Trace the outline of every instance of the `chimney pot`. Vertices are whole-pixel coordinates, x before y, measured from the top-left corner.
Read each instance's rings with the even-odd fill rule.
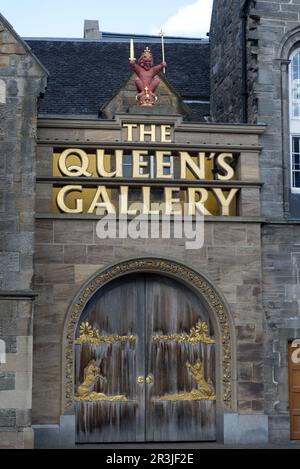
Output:
[[[84,23],[84,38],[87,39],[101,39],[102,35],[99,28],[99,21],[97,20],[85,20]]]

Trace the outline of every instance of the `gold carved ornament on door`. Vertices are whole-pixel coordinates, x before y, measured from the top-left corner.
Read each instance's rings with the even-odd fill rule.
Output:
[[[193,365],[188,362],[186,364],[189,373],[197,383],[197,388],[193,388],[190,392],[185,392],[157,397],[152,400],[165,401],[191,401],[206,400],[215,401],[216,398],[214,386],[211,380],[206,381],[204,374],[204,366],[199,358]],[[165,342],[174,341],[178,343],[187,343],[192,346],[202,343],[207,344],[215,344],[215,340],[209,336],[208,331],[209,331],[207,323],[199,321],[196,326],[192,327],[189,333],[182,333],[180,334],[176,333],[168,335],[156,335],[152,337],[152,342],[158,342],[162,341]]]
[[[123,395],[109,396],[103,393],[99,393],[92,391],[98,380],[106,382],[106,378],[101,375],[99,364],[95,360],[91,360],[84,370],[84,380],[82,384],[78,386],[75,398],[76,401],[105,401],[109,402],[122,401],[128,401],[127,397]],[[136,337],[132,335],[131,336],[109,335],[106,336],[101,334],[98,330],[94,328],[87,322],[80,324],[80,337],[75,341],[75,345],[89,344],[93,346],[104,344],[112,344],[118,342],[124,343],[128,341],[133,347],[136,342]]]
[[[153,400],[166,401],[189,401],[206,400],[215,401],[216,397],[214,387],[211,380],[205,381],[203,364],[199,358],[194,364],[187,363],[186,365],[190,374],[197,383],[197,388],[193,388],[190,392],[186,392],[154,398]],[[82,384],[78,386],[75,400],[80,401],[128,401],[127,397],[122,395],[116,396],[108,396],[103,393],[97,393],[91,390],[99,380],[106,381],[105,377],[101,375],[100,369],[95,360],[92,360],[84,370],[84,380]],[[167,341],[174,341],[180,343],[185,342],[192,346],[200,343],[211,344],[215,344],[215,340],[208,335],[208,325],[204,322],[199,321],[188,333],[176,333],[168,335],[157,335],[152,337],[152,342]],[[136,336],[120,336],[118,335],[104,336],[87,322],[81,324],[80,329],[80,336],[75,342],[76,346],[88,343],[94,346],[106,343],[111,344],[117,342],[123,343],[128,342],[134,346],[136,342]],[[145,382],[149,385],[153,383],[153,376],[150,375],[145,378],[140,375],[137,379],[137,384],[144,384]]]

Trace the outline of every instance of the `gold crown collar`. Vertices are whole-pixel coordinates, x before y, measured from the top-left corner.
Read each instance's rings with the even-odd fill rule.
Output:
[[[145,51],[144,49],[144,54],[148,56],[152,56],[151,49],[150,51],[149,47],[146,47]]]

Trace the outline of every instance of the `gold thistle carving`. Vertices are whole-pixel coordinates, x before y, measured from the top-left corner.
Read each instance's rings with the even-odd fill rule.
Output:
[[[185,392],[177,394],[170,395],[166,395],[153,400],[166,401],[195,401],[204,400],[215,401],[216,397],[214,388],[213,384],[210,379],[206,382],[204,375],[203,363],[199,360],[193,365],[187,363],[187,367],[190,373],[197,384],[197,388],[192,389],[190,392]]]
[[[196,326],[191,329],[189,333],[185,333],[179,334],[178,333],[167,335],[157,335],[152,337],[153,342],[166,341],[174,341],[179,343],[183,343],[185,342],[191,345],[195,345],[200,343],[211,344],[215,344],[215,340],[208,335],[208,325],[204,322],[199,321]]]
[[[75,345],[80,345],[86,343],[93,345],[110,344],[114,343],[119,342],[123,343],[128,342],[133,346],[136,342],[136,337],[131,335],[132,336],[122,336],[116,335],[106,336],[102,335],[98,330],[94,328],[87,322],[80,324],[80,334],[79,338],[75,340]]]
[[[107,402],[128,402],[128,398],[125,396],[119,395],[121,396],[108,396],[102,393],[91,392],[88,396],[79,397],[75,397],[75,401],[86,402],[106,401]]]
[[[175,262],[151,258],[146,258],[142,259],[125,261],[107,269],[106,271],[100,272],[78,296],[70,311],[67,325],[65,338],[66,342],[65,350],[64,393],[65,400],[64,405],[66,412],[73,406],[74,397],[74,339],[78,321],[87,303],[98,290],[112,280],[133,272],[154,272],[168,275],[192,286],[206,301],[208,305],[214,312],[219,325],[221,345],[222,381],[222,395],[224,404],[228,409],[232,408],[232,367],[231,338],[228,318],[223,303],[215,291],[203,277],[195,271]]]
[[[108,396],[102,393],[91,392],[91,390],[98,380],[106,381],[105,377],[101,375],[99,366],[97,367],[96,363],[93,359],[84,370],[84,382],[78,386],[77,390],[77,394],[74,399],[77,401],[128,401],[127,396]]]

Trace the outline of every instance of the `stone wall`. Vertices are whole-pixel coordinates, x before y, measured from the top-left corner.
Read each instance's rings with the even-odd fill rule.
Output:
[[[263,298],[265,314],[265,345],[266,349],[265,372],[265,412],[269,414],[270,434],[271,440],[290,440],[289,419],[287,353],[288,340],[300,337],[299,289],[297,285],[297,277],[299,257],[299,226],[296,222],[287,224],[287,219],[300,218],[299,195],[291,195],[290,184],[289,109],[289,78],[288,61],[291,51],[300,44],[300,0],[285,1],[281,0],[263,1],[234,2],[227,0],[216,0],[214,4],[211,38],[212,56],[212,103],[213,119],[219,122],[235,122],[241,119],[239,104],[235,95],[241,91],[240,72],[240,62],[241,58],[240,41],[242,18],[230,10],[234,3],[240,13],[242,4],[247,3],[247,40],[246,47],[247,65],[248,121],[267,124],[267,128],[262,138],[263,149],[260,160],[261,176],[263,184],[261,195],[262,213],[271,224],[265,224],[262,233],[263,273]],[[229,105],[224,102],[229,99]]]
[[[288,342],[300,337],[300,250],[299,246],[300,234],[300,225],[276,224],[278,225],[266,225],[263,229],[263,304],[266,318],[265,325],[266,348],[265,353],[265,409],[269,416],[269,429],[271,441],[287,441],[290,437],[288,379]]]
[[[241,7],[241,0],[218,0],[214,2],[213,9],[210,33],[211,67],[211,117],[213,122],[242,122],[242,98],[241,94],[242,84],[241,80],[242,74],[242,52],[240,11]]]
[[[212,120],[218,122],[242,122],[242,38],[242,6],[247,4],[246,41],[247,75],[247,114],[249,123],[265,123],[268,127],[262,140],[264,150],[261,157],[261,172],[264,185],[262,192],[262,213],[269,218],[280,219],[285,215],[300,216],[298,197],[291,197],[290,190],[289,114],[288,107],[288,65],[289,51],[284,51],[284,45],[292,35],[294,40],[290,42],[290,48],[294,47],[296,43],[300,44],[300,34],[296,34],[300,27],[300,4],[298,0],[285,1],[279,0],[270,1],[250,0],[246,2],[242,0],[217,0],[214,4],[210,38],[211,44],[211,73],[212,91],[211,100]]]
[[[33,423],[38,424],[59,424],[61,412],[61,376],[64,363],[62,356],[62,333],[67,311],[75,296],[89,278],[102,268],[130,257],[153,256],[173,259],[199,271],[207,276],[214,285],[219,288],[224,295],[234,320],[236,335],[233,339],[237,348],[237,412],[245,414],[258,414],[263,412],[263,339],[262,330],[261,279],[260,269],[261,263],[260,225],[256,223],[217,223],[207,222],[205,226],[205,245],[201,250],[193,251],[185,249],[184,240],[147,240],[146,245],[144,240],[116,239],[103,241],[96,237],[96,220],[63,220],[39,219],[36,223],[35,274],[34,286],[39,295],[36,302],[36,309],[34,335],[34,348]]]
[[[46,72],[40,65],[4,18],[0,14],[0,339],[6,343],[6,363],[0,364],[0,447],[26,447],[32,445],[31,414],[32,388],[32,338],[33,316],[31,282],[33,274],[35,192],[35,167],[37,99],[45,87]]]
[[[266,2],[258,0],[248,14],[257,16],[256,46],[258,73],[253,85],[257,103],[257,119],[268,126],[262,139],[263,149],[261,157],[261,174],[264,185],[262,192],[262,213],[271,221],[282,220],[280,225],[264,225],[262,241],[263,249],[263,298],[265,314],[266,353],[265,368],[265,408],[269,418],[269,436],[271,441],[290,440],[287,351],[289,340],[300,338],[300,319],[298,278],[297,273],[299,258],[299,224],[285,225],[287,218],[299,217],[299,195],[292,201],[290,187],[289,109],[288,96],[288,60],[291,50],[296,44],[300,45],[300,8],[300,3],[295,0],[289,2],[279,1]],[[249,109],[249,119],[254,118]],[[291,36],[293,40],[288,43]]]
[[[288,133],[289,129],[288,121],[289,115],[286,109],[288,102],[288,80],[286,80],[287,64],[281,61],[281,45],[288,33],[296,27],[300,27],[299,17],[300,13],[300,3],[295,0],[288,3],[280,0],[269,2],[257,0],[248,13],[257,18],[257,28],[255,32],[248,30],[248,34],[256,38],[256,45],[252,48],[257,57],[257,74],[252,82],[253,92],[256,98],[257,108],[254,112],[249,108],[249,117],[250,121],[256,118],[269,126],[262,140],[264,148],[261,160],[261,169],[262,179],[265,183],[262,194],[262,203],[263,213],[269,218],[280,218],[289,212],[289,198],[290,190],[289,167],[290,162]]]
[[[233,343],[235,351],[233,369],[233,415],[242,415],[242,419],[257,429],[261,421],[265,422],[264,410],[263,345],[263,317],[261,283],[261,240],[259,155],[260,147],[260,136],[264,129],[256,126],[229,126],[180,123],[174,117],[174,143],[178,148],[191,146],[217,148],[230,152],[234,148],[239,154],[237,176],[242,184],[250,184],[242,188],[245,193],[241,196],[239,217],[208,217],[205,224],[205,243],[202,249],[195,251],[185,249],[184,240],[172,239],[147,240],[119,239],[99,240],[96,235],[96,221],[93,215],[75,215],[53,214],[52,201],[52,186],[60,181],[53,177],[53,154],[64,148],[77,147],[94,149],[104,147],[110,142],[126,142],[120,118],[113,123],[90,121],[71,122],[63,119],[40,118],[38,128],[36,216],[36,239],[34,265],[34,289],[38,294],[34,326],[33,407],[33,422],[36,426],[37,444],[46,445],[51,432],[57,443],[62,427],[62,376],[65,371],[65,356],[62,349],[62,333],[70,306],[85,283],[97,272],[113,264],[129,258],[150,256],[171,259],[203,273],[224,296],[234,325]],[[231,435],[234,427],[237,438],[236,421],[229,419],[226,432]],[[140,116],[126,116],[126,122],[139,123]],[[152,117],[150,121],[158,124],[171,117]],[[258,432],[252,434],[259,438]]]

